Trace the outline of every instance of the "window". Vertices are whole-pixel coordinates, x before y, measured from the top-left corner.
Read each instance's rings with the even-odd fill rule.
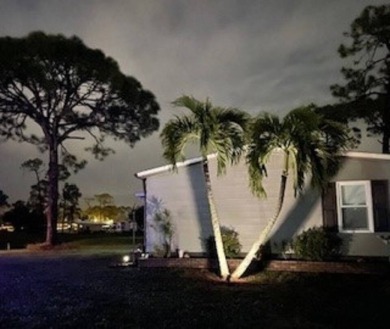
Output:
[[[336,186],[337,188],[338,227],[340,232],[373,232],[374,230],[373,216],[372,197],[370,181],[349,181],[347,182],[337,182]]]
[[[349,181],[329,182],[322,196],[323,226],[333,231],[352,233],[371,232],[390,232],[389,189],[389,182],[386,180],[374,180],[370,181]]]

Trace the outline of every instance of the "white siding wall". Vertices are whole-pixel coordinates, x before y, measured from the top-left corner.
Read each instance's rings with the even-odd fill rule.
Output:
[[[166,208],[171,211],[176,233],[174,237],[173,250],[177,248],[191,252],[205,252],[204,240],[212,234],[207,200],[201,164],[200,163],[189,166],[178,168],[178,172],[166,172],[148,176],[146,180],[147,198],[146,250],[152,253],[155,246],[161,243],[156,232],[152,227],[155,212]],[[229,167],[226,175],[216,177],[216,159],[209,160],[209,164],[213,191],[218,213],[221,220],[221,225],[234,228],[239,234],[240,241],[243,246],[242,251],[246,252],[265,226],[268,219],[274,215],[278,196],[283,154],[277,151],[272,157],[268,166],[268,175],[264,182],[267,198],[263,200],[253,196],[249,190],[247,170],[243,162],[236,166]],[[271,244],[273,251],[277,252],[283,240],[288,241],[304,230],[314,226],[323,226],[320,192],[310,191],[295,199],[292,184],[292,177],[289,177],[282,213],[271,235]],[[390,175],[390,166],[388,161],[380,160],[347,159],[343,168],[334,180],[381,179],[388,179]],[[374,234],[356,234],[352,236],[344,236],[349,242],[349,254],[363,256],[380,255],[389,256],[389,248]]]
[[[178,172],[170,172],[149,176],[146,181],[147,193],[147,224],[146,245],[147,251],[152,252],[155,245],[161,244],[156,230],[152,228],[154,222],[153,218],[156,211],[166,208],[171,211],[176,230],[173,247],[193,252],[206,252],[203,241],[212,234],[208,206],[201,165],[197,164],[192,166],[178,168]],[[268,221],[274,214],[278,197],[281,172],[282,154],[277,152],[271,159],[268,169],[268,175],[263,182],[267,193],[267,198],[260,199],[252,195],[249,189],[247,170],[243,162],[236,166],[229,167],[226,175],[217,177],[216,170],[216,159],[209,160],[209,165],[213,191],[221,225],[234,228],[238,232],[243,252],[248,250]],[[288,180],[284,205],[281,216],[272,234],[272,241],[279,243],[283,240],[290,240],[292,236],[313,225],[321,225],[321,211],[319,199],[314,196],[295,199],[292,188],[291,179]]]
[[[267,198],[260,198],[253,196],[249,188],[247,169],[243,162],[238,165],[229,168],[226,176],[217,177],[216,172],[216,161],[211,163],[213,189],[222,225],[234,228],[239,234],[240,241],[243,247],[242,251],[248,251],[252,243],[259,235],[269,219],[273,217],[277,206],[282,169],[283,155],[281,152],[275,152],[271,158],[267,170],[267,176],[264,180],[264,186],[267,193]],[[276,224],[271,236],[272,245],[275,250],[275,243],[279,243],[283,240],[290,240],[294,235],[311,226],[317,225],[321,225],[321,209],[319,199],[311,193],[311,195],[300,198],[295,198],[292,186],[292,180],[289,176],[284,203],[280,217]]]
[[[165,208],[171,212],[175,234],[173,240],[173,251],[177,248],[191,252],[200,252],[204,250],[203,242],[203,238],[210,236],[212,232],[211,226],[209,218],[209,213],[201,164],[197,164],[186,167],[178,168],[178,172],[168,172],[162,173],[148,177],[146,181],[147,199],[146,226],[146,250],[152,253],[155,247],[161,245],[161,241],[158,237],[158,232],[153,228],[154,224],[154,216],[157,211],[161,211]]]

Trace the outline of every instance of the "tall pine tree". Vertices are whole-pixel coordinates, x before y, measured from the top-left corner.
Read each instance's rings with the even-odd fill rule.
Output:
[[[341,106],[339,111],[348,111],[347,116],[351,119],[363,118],[367,125],[367,130],[371,135],[380,136],[380,140],[383,153],[390,153],[390,5],[384,5],[380,6],[368,6],[362,12],[352,23],[350,31],[343,34],[351,39],[351,43],[347,45],[343,43],[339,48],[339,53],[342,58],[352,58],[352,65],[348,67],[343,67],[341,71],[346,81],[344,85],[334,84],[331,88],[333,95],[339,98],[342,102],[347,104],[347,106]]]

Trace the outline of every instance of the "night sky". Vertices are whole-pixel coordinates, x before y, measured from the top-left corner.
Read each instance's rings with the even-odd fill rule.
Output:
[[[183,111],[171,107],[171,101],[184,94],[192,95],[202,101],[208,96],[215,105],[236,107],[254,114],[267,111],[283,115],[295,107],[313,102],[319,105],[336,102],[328,89],[331,84],[343,81],[340,70],[348,61],[339,58],[337,50],[340,43],[349,41],[342,35],[366,5],[382,5],[384,1],[342,0],[321,1],[317,0],[236,0],[125,0],[95,0],[0,0],[0,36],[22,37],[35,30],[68,36],[77,35],[91,48],[98,48],[118,62],[123,73],[136,77],[144,87],[154,93],[161,107],[160,117],[161,127],[172,116]],[[87,167],[68,181],[79,186],[84,198],[105,192],[110,193],[119,205],[134,205],[133,194],[142,190],[141,182],[133,176],[135,172],[166,164],[161,156],[162,152],[158,132],[139,143],[133,149],[121,142],[112,143],[117,152],[102,163],[83,151],[85,145],[77,141],[68,142],[67,147],[80,156],[89,160]],[[20,169],[21,163],[30,158],[41,157],[46,162],[47,154],[40,154],[33,145],[9,142],[0,144],[0,187],[10,198],[10,202],[27,199],[30,185],[34,183],[33,175]],[[362,150],[380,151],[379,144],[373,141],[362,144]]]

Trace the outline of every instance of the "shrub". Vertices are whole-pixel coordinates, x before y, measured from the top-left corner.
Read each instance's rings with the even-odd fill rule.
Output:
[[[304,231],[295,238],[292,244],[292,247],[297,258],[308,260],[319,261],[327,260],[336,258],[341,255],[342,239],[336,234],[322,227],[315,227]]]
[[[238,256],[241,250],[241,245],[239,241],[238,233],[232,228],[224,227],[224,225],[221,229],[222,240],[223,242],[225,254],[227,258],[233,258]],[[216,258],[217,255],[214,236],[210,236],[206,241],[207,246],[207,250],[210,258]]]
[[[154,245],[153,252],[153,256],[155,257],[164,258],[162,257],[167,258],[169,255],[170,257],[170,251],[168,250],[166,245],[160,246],[162,245]]]
[[[172,222],[170,210],[165,209],[162,211],[156,213],[154,218],[155,224],[151,226],[162,235],[163,242],[161,247],[155,245],[155,254],[161,256],[166,257],[170,257],[171,255],[172,240],[174,233],[174,226]]]

